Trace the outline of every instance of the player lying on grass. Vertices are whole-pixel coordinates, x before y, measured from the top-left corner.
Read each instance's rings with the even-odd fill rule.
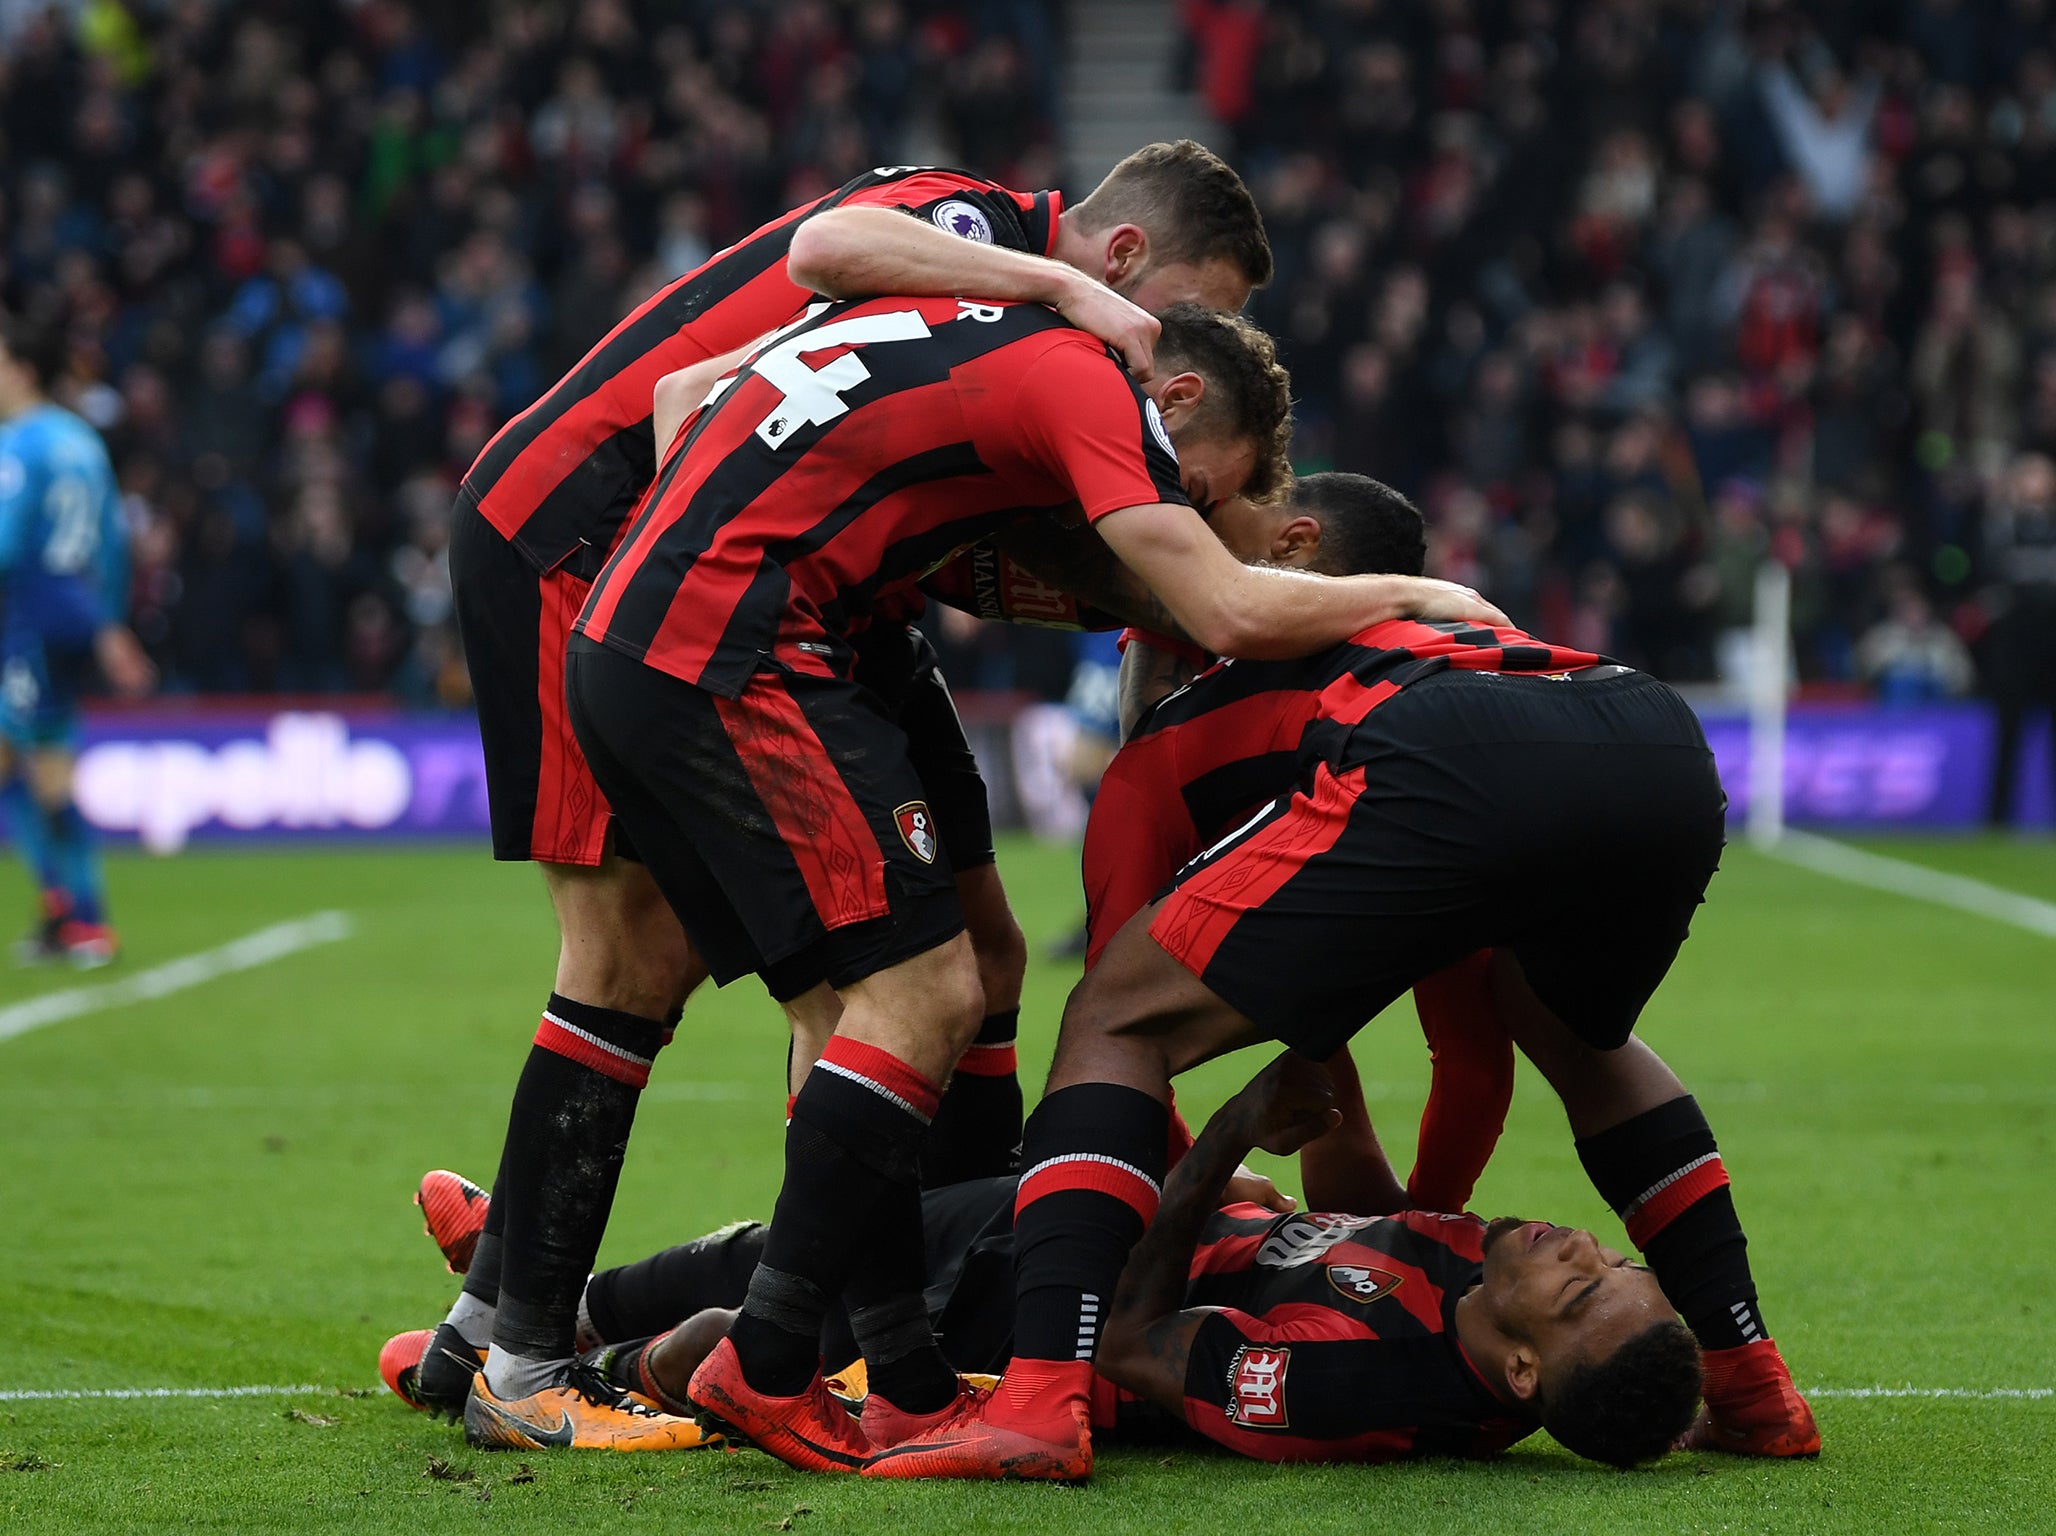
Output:
[[[496,858],[538,862],[561,930],[556,977],[512,1104],[491,1229],[423,1369],[432,1394],[462,1404],[488,1341],[496,1393],[473,1427],[476,1439],[521,1444],[524,1419],[549,1424],[570,1413],[583,1444],[638,1437],[660,1446],[678,1427],[655,1423],[571,1371],[572,1309],[602,1234],[641,1086],[685,999],[705,973],[668,906],[618,834],[564,717],[562,679],[565,632],[657,465],[650,427],[656,382],[788,323],[820,292],[966,293],[1047,303],[1146,371],[1157,324],[1144,309],[1184,299],[1237,308],[1271,271],[1256,208],[1233,171],[1197,144],[1155,145],[1121,163],[1091,196],[1068,208],[1056,193],[1020,194],[962,172],[909,166],[877,170],[753,233],[654,295],[489,443],[464,478],[454,516],[451,563],[457,613],[480,705]],[[956,879],[983,991],[978,1056],[940,1115],[935,1155],[962,1168],[1007,1166],[1018,1141],[1019,1093],[1009,1062],[1025,947],[994,868],[984,792],[946,691],[917,635],[880,624],[865,676],[893,709]],[[773,981],[779,1001],[796,1005],[820,978],[789,967]]]
[[[910,1413],[948,1414],[958,1387],[924,1330],[910,1257],[920,1254],[917,1156],[945,1080],[978,1026],[980,996],[961,906],[902,734],[851,675],[855,636],[941,559],[1022,518],[1081,511],[1197,637],[1221,650],[1286,655],[1324,645],[1380,616],[1410,611],[1498,617],[1462,588],[1389,577],[1334,580],[1238,565],[1193,511],[1247,487],[1262,495],[1280,474],[1288,383],[1259,332],[1188,306],[1166,315],[1146,395],[1101,345],[1039,306],[881,298],[829,308],[764,348],[693,422],[594,588],[567,650],[566,697],[580,745],[620,822],[717,980],[808,966],[834,986],[842,1005],[837,1031],[798,1095],[768,1252],[734,1332],[700,1370],[694,1402],[782,1458],[819,1470],[854,1471],[873,1447],[828,1401],[815,1360],[820,1315],[841,1295],[867,1320],[872,1385]]]
[[[1703,1115],[1669,1069],[1630,1032],[1674,954],[1719,857],[1725,801],[1695,719],[1670,690],[1631,670],[1509,630],[1400,622],[1376,627],[1299,664],[1224,663],[1156,708],[1143,730],[1167,737],[1145,791],[1187,811],[1206,788],[1273,797],[1233,824],[1116,934],[1070,1000],[1047,1096],[1029,1123],[1018,1211],[1018,1351],[999,1392],[936,1430],[872,1457],[867,1476],[1087,1476],[1089,1362],[1120,1263],[1155,1209],[1164,1160],[1169,1078],[1189,1065],[1263,1037],[1324,1057],[1409,985],[1481,950],[1496,1017],[1563,1098],[1587,1170],[1647,1253],[1707,1351],[1711,1411],[1703,1443],[1764,1454],[1812,1454],[1819,1436],[1762,1324],[1725,1173]],[[1306,559],[1343,553],[1321,518]]]
[[[1698,1349],[1650,1274],[1579,1231],[1505,1217],[1493,1221],[1402,1208],[1345,1051],[1335,1076],[1290,1053],[1272,1064],[1210,1120],[1170,1180],[1150,1229],[1130,1259],[1106,1323],[1092,1401],[1095,1428],[1121,1442],[1191,1430],[1250,1458],[1275,1462],[1381,1462],[1423,1455],[1492,1456],[1542,1427],[1579,1454],[1624,1467],[1661,1456],[1691,1421],[1699,1390]],[[623,1389],[680,1409],[693,1371],[726,1332],[764,1247],[765,1227],[743,1223],[592,1279],[584,1308],[600,1345],[594,1359]],[[980,1180],[927,1194],[927,1295],[939,1340],[958,1369],[983,1373],[1004,1362],[1012,1329],[1010,1231],[1015,1180]],[[1311,1213],[1284,1216],[1221,1198],[1238,1161],[1255,1147],[1300,1153]],[[831,1365],[851,1361],[856,1349],[841,1314],[830,1313],[819,1347]],[[892,1438],[892,1405],[867,1396],[861,1418],[874,1439]],[[1322,1195],[1339,1188],[1389,1191],[1390,1200],[1338,1207]],[[406,1397],[406,1376],[387,1372],[389,1385]]]

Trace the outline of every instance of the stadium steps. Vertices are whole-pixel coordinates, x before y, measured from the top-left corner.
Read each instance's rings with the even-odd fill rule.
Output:
[[[1070,185],[1080,193],[1091,188],[1119,159],[1145,142],[1188,137],[1218,146],[1221,136],[1195,95],[1175,89],[1172,82],[1180,39],[1172,0],[1084,0],[1071,6],[1064,82]]]

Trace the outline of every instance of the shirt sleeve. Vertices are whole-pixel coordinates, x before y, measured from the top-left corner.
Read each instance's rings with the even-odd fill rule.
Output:
[[[1015,423],[1025,455],[1071,491],[1089,521],[1131,507],[1164,503],[1191,506],[1182,486],[1176,455],[1156,407],[1100,343],[1078,344],[1084,333],[1068,333],[1023,372],[1015,394]]]
[[[925,596],[984,620],[1069,631],[1106,631],[1121,627],[1120,620],[1043,581],[988,540],[965,549],[921,579],[920,586]]]
[[[942,169],[923,169],[886,183],[852,193],[838,205],[895,208],[960,238],[1038,255],[1046,254],[1046,240],[1030,230],[1035,218],[1035,199],[961,173]]]
[[[1121,749],[1102,776],[1085,832],[1082,867],[1087,906],[1088,970],[1116,932],[1156,896],[1197,849],[1197,838],[1169,759],[1170,737],[1143,735]]]
[[[0,571],[11,570],[20,560],[29,506],[26,467],[10,446],[0,446]]]
[[[1433,1448],[1466,1455],[1480,1448],[1479,1431],[1500,1418],[1483,1412],[1475,1394],[1453,1375],[1446,1342],[1439,1336],[1386,1340],[1352,1329],[1327,1307],[1285,1305],[1260,1318],[1234,1309],[1217,1310],[1202,1321],[1188,1356],[1184,1411],[1191,1429],[1248,1457],[1271,1462],[1316,1461],[1378,1462],[1398,1459]]]

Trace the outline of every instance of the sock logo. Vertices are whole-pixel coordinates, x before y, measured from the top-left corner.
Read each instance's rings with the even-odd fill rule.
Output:
[[[895,810],[895,820],[903,841],[911,852],[926,864],[934,864],[937,848],[931,814],[924,800],[905,803]]]
[[[1288,1427],[1284,1390],[1291,1348],[1245,1345],[1233,1358],[1229,1372],[1229,1395],[1228,1416],[1235,1424],[1253,1428],[1280,1429]]]

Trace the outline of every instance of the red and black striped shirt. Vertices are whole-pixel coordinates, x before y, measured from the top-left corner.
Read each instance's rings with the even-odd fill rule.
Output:
[[[1083,856],[1088,915],[1088,965],[1129,917],[1155,897],[1183,865],[1262,803],[1288,791],[1320,760],[1339,773],[1349,767],[1348,738],[1373,709],[1412,682],[1446,669],[1549,673],[1592,666],[1605,658],[1536,640],[1522,631],[1396,619],[1371,627],[1332,649],[1289,662],[1223,661],[1153,706],[1103,775],[1087,828]]]
[[[1040,305],[986,304],[950,298],[882,298],[825,307],[766,343],[692,422],[596,583],[576,628],[588,638],[711,691],[735,698],[767,662],[815,675],[847,675],[850,642],[886,604],[912,594],[915,581],[973,543],[1030,514],[1075,509],[1091,520],[1130,506],[1186,503],[1169,437],[1155,408],[1104,345]]]
[[[1482,1276],[1484,1220],[1473,1216],[1408,1212],[1384,1218],[1318,1213],[1277,1215],[1254,1205],[1237,1205],[1210,1217],[1192,1266],[1187,1306],[1216,1309],[1200,1324],[1188,1358],[1183,1416],[1193,1430],[1242,1454],[1265,1461],[1386,1461],[1425,1455],[1491,1456],[1526,1437],[1536,1425],[1494,1392],[1465,1354],[1456,1336],[1455,1303]]]
[[[798,316],[813,296],[790,281],[785,265],[794,231],[810,214],[838,206],[899,208],[966,238],[1047,256],[1054,245],[1062,202],[1056,193],[1020,194],[959,170],[888,166],[859,175],[841,188],[766,225],[654,294],[610,332],[556,385],[494,435],[465,476],[459,491],[541,572],[564,566],[589,579],[603,562],[621,525],[654,478],[657,458],[649,429],[655,385],[664,375],[747,344]]]

